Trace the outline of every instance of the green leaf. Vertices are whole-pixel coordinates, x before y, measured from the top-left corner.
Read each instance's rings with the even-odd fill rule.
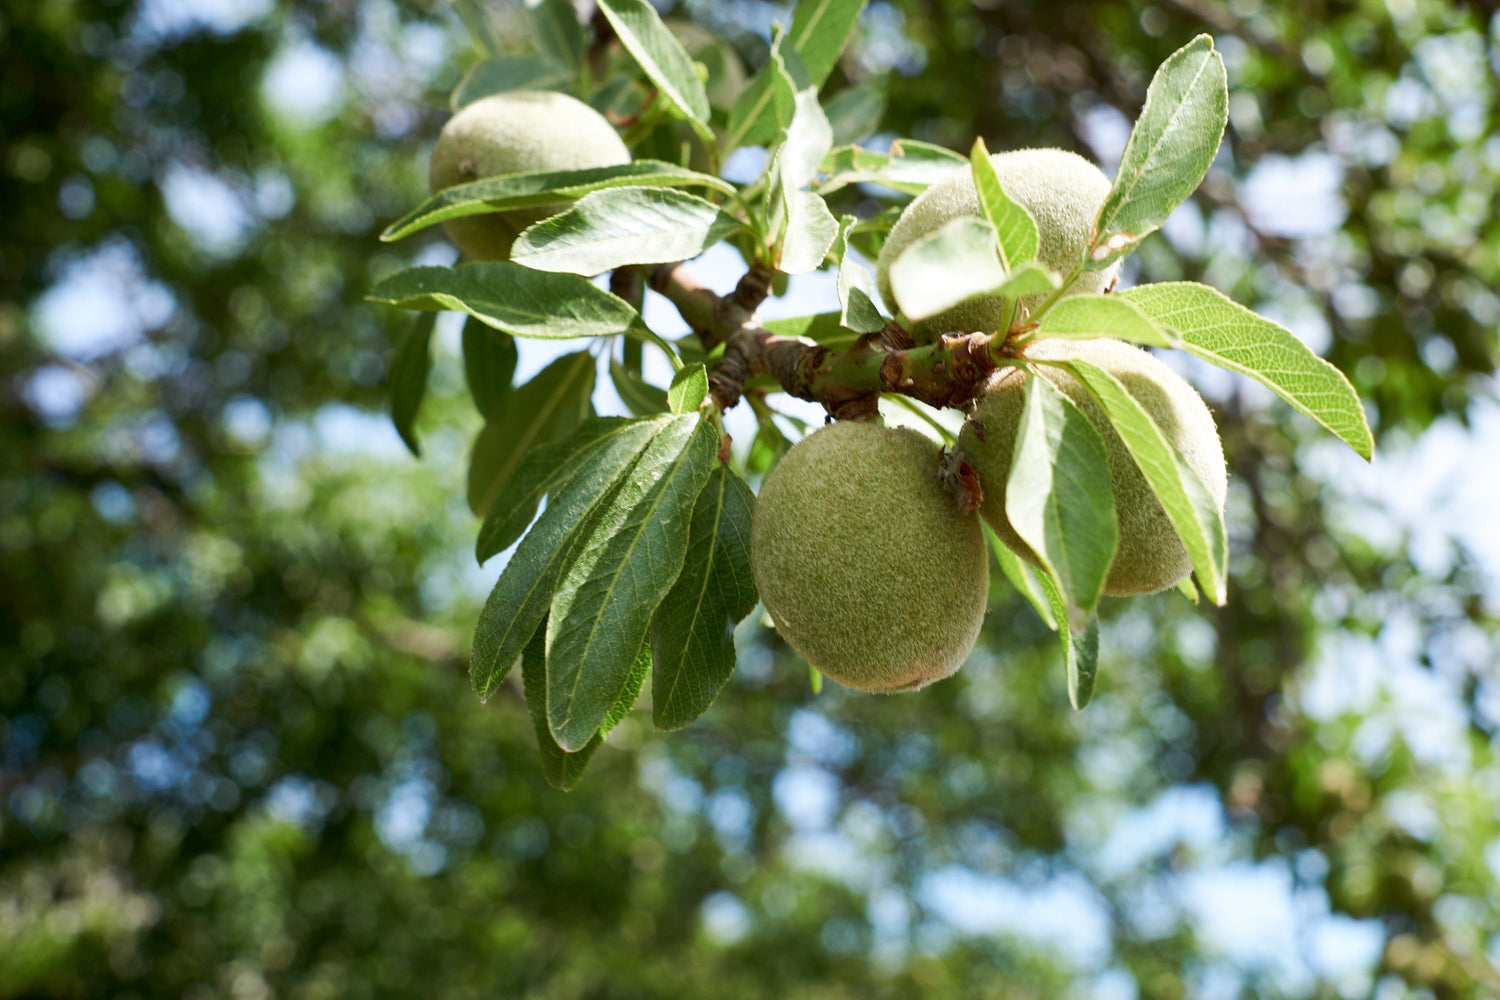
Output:
[[[681,570],[687,547],[691,510],[715,463],[720,438],[714,423],[690,414],[672,418],[653,439],[611,496],[583,527],[578,550],[556,588],[547,625],[548,714],[551,731],[562,747],[574,750],[586,744],[623,688],[653,612],[673,586]]]
[[[1118,295],[1077,294],[1058,300],[1041,318],[1034,338],[1084,339],[1113,338],[1150,346],[1169,347],[1183,347],[1182,338],[1174,331],[1157,323],[1131,301]]]
[[[832,252],[838,264],[837,291],[840,303],[839,322],[845,327],[863,333],[877,332],[885,326],[886,320],[875,303],[876,293],[874,279],[868,270],[849,254],[848,235],[859,221],[852,216],[845,216],[840,224],[840,231]]]
[[[950,221],[937,230],[914,241],[889,267],[889,278],[895,303],[908,318],[916,320],[937,314],[973,296],[989,293],[1006,280],[1006,273],[998,258],[995,227],[987,221],[971,216],[961,216]]]
[[[618,394],[629,410],[637,417],[653,416],[669,412],[667,393],[657,386],[649,384],[637,374],[611,358],[610,365],[611,379]]]
[[[743,146],[769,145],[790,124],[795,110],[795,86],[780,55],[779,44],[774,46],[766,64],[751,79],[731,109],[721,148],[724,154]]]
[[[1039,238],[1035,222],[1026,208],[1012,200],[1004,191],[982,138],[976,138],[970,157],[971,170],[984,216],[996,229],[1001,266],[1008,271],[1035,259],[1039,242]]]
[[[399,272],[376,285],[367,299],[415,310],[460,310],[495,328],[516,336],[549,339],[608,336],[626,332],[641,319],[632,305],[577,275],[548,273],[508,262],[477,262],[452,267],[416,267]]]
[[[1116,176],[1096,223],[1094,240],[1086,267],[1098,271],[1130,251],[1140,240],[1161,226],[1170,213],[1198,187],[1215,157],[1227,120],[1227,81],[1222,56],[1214,50],[1211,37],[1203,33],[1173,54],[1159,67],[1149,87],[1144,107],[1132,130]]]
[[[876,153],[854,146],[842,147],[831,152],[824,160],[823,171],[829,175],[816,189],[825,196],[847,185],[857,183],[875,183],[909,194],[918,194],[968,163],[964,157],[940,146],[902,138],[893,143],[889,154]]]
[[[707,396],[709,385],[707,370],[703,363],[694,363],[686,366],[676,372],[667,391],[667,401],[672,414],[680,415],[695,412]]]
[[[1005,513],[1018,536],[1030,546],[1048,572],[1057,579],[1070,611],[1059,619],[1074,627],[1095,608],[1118,545],[1118,532],[1108,454],[1104,441],[1087,416],[1043,376],[1029,376],[1013,460],[1007,479]]]
[[[522,655],[522,671],[524,695],[537,739],[544,777],[551,786],[563,790],[568,790],[576,786],[594,753],[603,742],[603,737],[597,733],[584,747],[572,754],[562,749],[553,738],[547,724],[546,706],[545,629],[536,628]]]
[[[624,164],[562,171],[548,170],[494,176],[441,190],[391,225],[381,235],[381,241],[395,241],[432,225],[460,217],[523,208],[566,204],[591,193],[614,188],[657,188],[702,187],[730,194],[734,193],[734,187],[722,179],[658,160],[643,159]]]
[[[691,121],[707,143],[714,139],[708,124],[711,112],[706,90],[695,69],[693,60],[647,0],[598,0],[598,8],[608,20],[622,44],[665,99]]]
[[[529,4],[534,36],[543,53],[573,73],[581,65],[585,52],[586,42],[584,28],[580,22],[572,0],[533,0]]]
[[[617,417],[598,417],[584,422],[572,435],[552,442],[531,447],[492,504],[478,533],[476,555],[480,564],[509,546],[524,533],[544,495],[563,489],[581,470],[589,469],[599,453],[622,439],[629,441],[642,433],[640,421]]]
[[[736,219],[704,199],[671,189],[630,188],[599,191],[584,197],[565,212],[527,228],[512,246],[512,261],[538,270],[590,275],[627,265],[672,262],[691,259],[741,227]]]
[[[487,420],[498,416],[510,391],[518,354],[513,338],[469,317],[465,322],[462,334],[462,350],[464,359],[466,384],[477,409]]]
[[[794,8],[792,23],[787,36],[806,66],[811,82],[819,87],[831,72],[843,50],[865,4],[865,0],[799,0]]]
[[[1070,703],[1076,712],[1082,710],[1092,698],[1096,681],[1099,644],[1099,628],[1097,616],[1091,614],[1082,624],[1074,628],[1061,628],[1058,632],[1063,654]],[[1054,616],[1060,620],[1066,620],[1068,610],[1057,581],[1045,571],[1035,576],[1044,593]]]
[[[532,446],[568,435],[586,418],[596,373],[595,359],[585,350],[558,358],[529,382],[508,394],[497,416],[486,423],[477,436],[469,468],[468,495],[471,510],[481,515],[487,512]]]
[[[413,455],[420,455],[420,449],[414,425],[422,402],[425,396],[427,380],[431,365],[430,345],[436,318],[436,313],[419,315],[402,337],[393,355],[390,371],[390,412],[397,431]]]
[[[799,317],[766,320],[762,325],[768,331],[779,336],[808,339],[831,348],[847,347],[855,342],[861,334],[841,325],[841,314],[836,311]]]
[[[647,678],[652,674],[653,658],[649,642],[643,642],[635,658],[620,694],[606,715],[596,735],[600,739],[607,738],[608,734],[622,721],[626,718],[637,701]]]
[[[648,635],[654,660],[652,685],[653,723],[658,730],[677,730],[693,721],[710,706],[734,669],[736,658],[733,636],[735,625],[752,611],[758,599],[750,564],[749,533],[754,497],[747,485],[724,465],[716,463],[694,506],[689,531],[689,541],[681,574],[651,618]]]
[[[582,528],[594,511],[611,494],[666,423],[666,418],[630,422],[629,432],[613,435],[561,486],[552,492],[548,505],[512,555],[485,604],[475,630],[470,670],[473,687],[482,700],[492,695],[545,618],[561,572],[572,561]]]
[[[484,59],[470,67],[452,93],[450,100],[451,109],[455,112],[475,101],[494,94],[518,90],[550,90],[567,89],[574,77],[574,70],[547,55],[528,54]]]
[[[1186,351],[1210,363],[1254,378],[1286,400],[1291,406],[1326,427],[1368,461],[1373,451],[1373,438],[1357,394],[1342,372],[1310,350],[1287,329],[1237,303],[1215,289],[1191,281],[1143,285],[1119,294],[1152,318],[1182,335]]]
[[[786,195],[786,229],[781,245],[777,268],[785,274],[799,274],[811,272],[821,267],[839,232],[839,223],[820,196],[810,191],[788,191]]]
[[[1097,398],[1179,534],[1206,593],[1218,606],[1225,602],[1227,541],[1222,515],[1207,488],[1148,413],[1120,381],[1100,367],[1082,360],[1063,363]]]
[[[1002,571],[1009,582],[1031,605],[1045,624],[1055,632],[1059,627],[1048,598],[1038,579],[1038,573],[1014,552],[986,525],[984,530]]]
[[[832,128],[832,140],[835,145],[845,145],[866,137],[878,130],[884,118],[886,107],[885,89],[875,86],[864,85],[844,89],[826,103],[825,112]]]

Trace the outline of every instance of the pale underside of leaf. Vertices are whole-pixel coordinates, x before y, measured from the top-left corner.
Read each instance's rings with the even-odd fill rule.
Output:
[[[542,271],[590,275],[632,264],[663,263],[691,259],[740,228],[739,221],[706,200],[673,189],[623,188],[595,192],[581,199],[563,213],[533,225],[521,233],[512,247],[512,261]]]

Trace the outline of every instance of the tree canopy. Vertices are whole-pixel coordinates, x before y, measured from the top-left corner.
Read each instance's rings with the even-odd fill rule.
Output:
[[[1500,682],[1496,679],[1500,557],[1493,526],[1500,329],[1499,20],[1474,5],[1418,0],[1398,4],[879,2],[864,6],[850,50],[810,58],[830,93],[895,135],[956,150],[1062,146],[1115,169],[1155,68],[1200,32],[1210,34],[1228,72],[1228,130],[1203,184],[1125,264],[1123,286],[1201,281],[1283,323],[1351,379],[1376,435],[1372,466],[1249,381],[1183,367],[1213,406],[1230,466],[1226,603],[1103,598],[1098,688],[1075,714],[1056,642],[1036,610],[996,572],[981,646],[953,680],[893,698],[810,686],[806,665],[754,616],[737,630],[738,667],[712,708],[681,732],[657,735],[644,707],[616,725],[573,792],[548,786],[517,674],[483,705],[469,691],[470,632],[497,569],[475,570],[466,466],[482,421],[470,397],[460,316],[438,319],[414,459],[390,427],[390,378],[412,319],[366,297],[398,270],[455,259],[437,227],[393,244],[378,236],[425,198],[425,159],[464,72],[482,60],[471,27],[511,55],[535,50],[535,22],[568,4],[168,4],[145,0],[7,9],[0,103],[0,406],[0,995],[887,996],[1500,996]],[[722,34],[749,71],[765,64],[783,6],[683,2],[668,11]],[[839,307],[832,284],[794,278],[812,312]],[[510,364],[532,376],[550,360],[525,344]],[[593,404],[628,413],[612,383]]]

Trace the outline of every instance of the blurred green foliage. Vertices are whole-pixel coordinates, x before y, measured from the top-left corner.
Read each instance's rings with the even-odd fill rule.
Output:
[[[452,339],[439,342],[421,463],[404,454],[382,413],[384,360],[409,319],[361,301],[372,281],[415,259],[450,260],[438,236],[392,251],[374,236],[422,195],[425,152],[471,49],[452,11],[433,4],[80,2],[7,6],[0,16],[0,436],[0,996],[1045,997],[1500,996],[1500,784],[1495,565],[1398,499],[1368,495],[1314,427],[1235,385],[1211,392],[1232,466],[1230,604],[1216,611],[1173,595],[1108,605],[1099,696],[1085,713],[1071,714],[1050,634],[998,577],[981,649],[955,680],[900,698],[809,692],[805,667],[765,629],[741,628],[741,668],[712,711],[681,734],[653,736],[644,708],[616,730],[575,793],[545,786],[518,690],[478,705],[463,675],[478,597],[461,471],[474,417]],[[1493,417],[1500,299],[1499,21],[1476,6],[1421,0],[1280,5],[1251,0],[1097,4],[908,0],[868,8],[859,42],[828,83],[884,85],[891,131],[964,149],[980,134],[992,149],[1054,144],[1108,158],[1111,129],[1135,116],[1151,69],[1194,32],[1211,30],[1230,67],[1231,130],[1205,188],[1132,263],[1137,280],[1204,279],[1316,339],[1374,406],[1378,460],[1421,480],[1424,455]],[[681,3],[758,61],[772,7]],[[521,45],[519,8],[489,10],[498,38]],[[1279,175],[1303,201],[1249,196]]]

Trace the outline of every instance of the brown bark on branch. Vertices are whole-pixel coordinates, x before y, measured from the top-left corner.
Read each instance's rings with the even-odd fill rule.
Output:
[[[789,395],[822,404],[833,419],[872,419],[881,392],[899,393],[936,407],[961,407],[976,397],[992,373],[1018,356],[1000,336],[977,333],[943,335],[936,343],[917,348],[902,326],[893,322],[877,333],[864,336],[846,349],[832,349],[807,339],[779,336],[753,323],[753,313],[768,293],[770,272],[752,268],[731,295],[719,296],[685,273],[679,265],[660,265],[651,272],[650,286],[672,302],[709,351],[722,343],[725,351],[710,375],[710,392],[722,410],[736,405],[749,378],[769,374]]]

